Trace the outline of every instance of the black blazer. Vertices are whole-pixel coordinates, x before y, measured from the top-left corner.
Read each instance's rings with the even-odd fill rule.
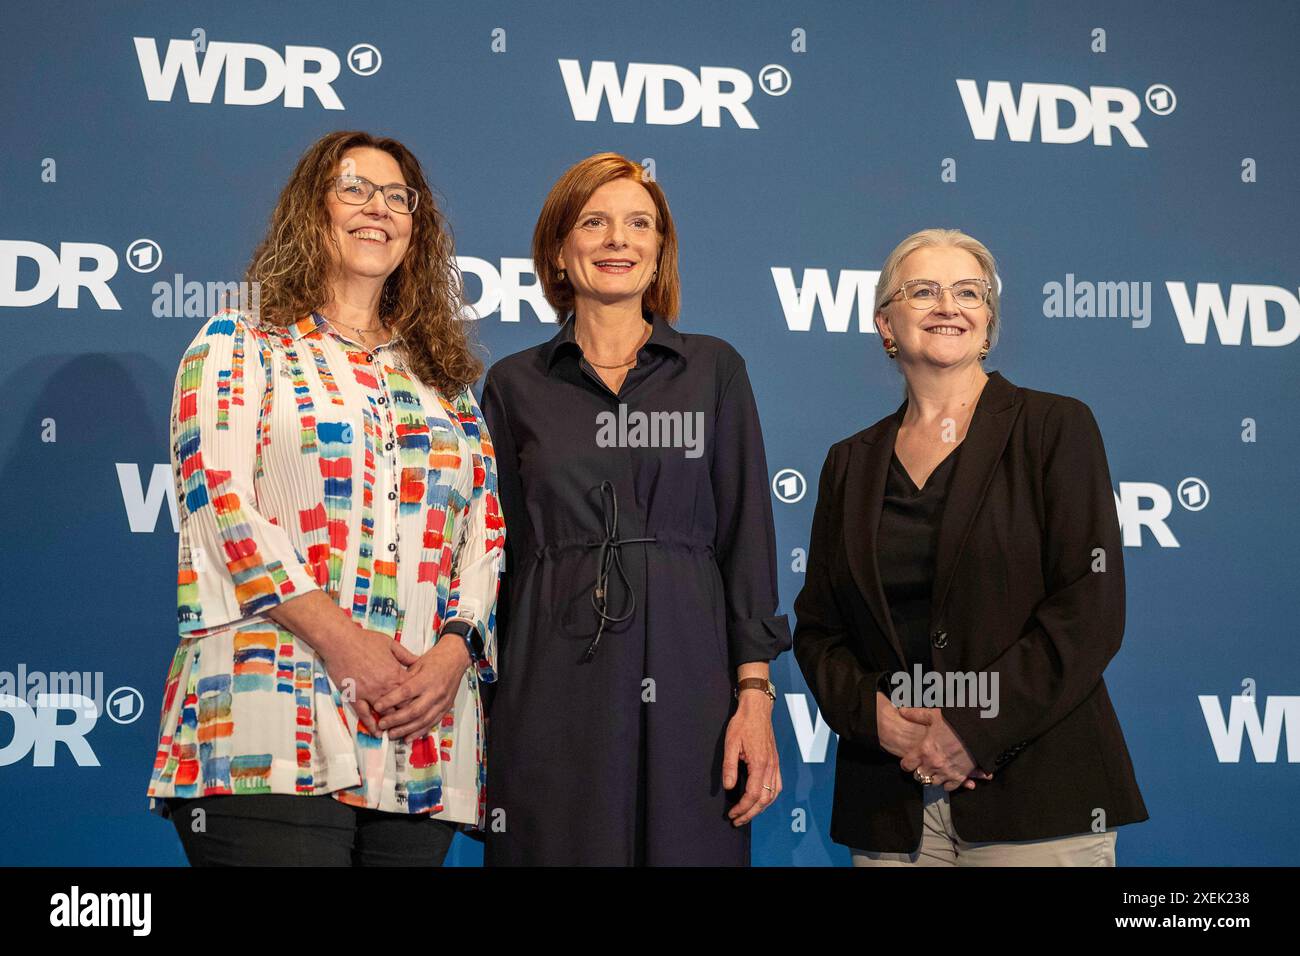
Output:
[[[1023,841],[1087,832],[1099,817],[1105,828],[1148,819],[1124,739],[1101,674],[1121,645],[1125,593],[1120,530],[1102,438],[1088,406],[1072,398],[1018,387],[993,371],[979,398],[951,480],[939,531],[931,609],[931,646],[935,671],[997,671],[1000,709],[996,717],[982,717],[977,707],[943,707],[943,714],[982,768],[995,774],[993,780],[950,793],[953,826],[964,841]],[[796,601],[795,655],[824,718],[839,735],[831,834],[835,842],[873,851],[912,852],[920,846],[923,787],[900,768],[898,758],[879,747],[874,693],[888,675],[906,668],[904,649],[892,625],[880,579],[876,538],[891,455],[907,402],[893,414],[831,447],[821,475],[804,586]]]

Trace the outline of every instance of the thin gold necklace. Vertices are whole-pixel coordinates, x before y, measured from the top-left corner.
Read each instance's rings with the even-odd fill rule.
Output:
[[[385,324],[381,318],[379,327],[373,329],[367,328],[362,328],[350,326],[332,319],[321,313],[328,323],[359,334],[362,338],[362,343],[364,346],[364,336],[367,334],[378,334],[385,330]]]
[[[326,320],[332,324],[354,332],[371,333],[382,331],[384,327],[382,319],[379,326],[372,328],[354,327],[326,317]]]
[[[608,364],[596,363],[588,359],[588,363],[594,367],[604,369],[618,369],[633,366],[636,362],[636,357],[626,362],[614,364]]]
[[[609,365],[594,362],[589,358],[586,359],[590,365],[597,368],[606,369],[617,369],[634,366],[637,360],[636,354],[649,338],[649,333],[647,332],[634,351],[634,355],[630,360],[620,363]],[[583,349],[585,359],[586,350]],[[579,343],[580,350],[583,347]]]

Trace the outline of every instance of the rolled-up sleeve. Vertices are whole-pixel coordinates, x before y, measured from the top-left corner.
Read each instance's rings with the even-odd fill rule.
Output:
[[[737,364],[721,393],[715,427],[711,478],[718,524],[714,550],[725,592],[729,657],[733,669],[744,663],[771,660],[792,646],[788,617],[778,614],[775,536],[764,445],[757,408],[743,361],[737,355]]]
[[[465,388],[454,405],[469,446],[473,471],[473,488],[453,562],[452,578],[443,628],[453,622],[463,622],[476,631],[483,648],[482,658],[477,663],[478,677],[485,682],[495,682],[497,671],[497,607],[506,533],[498,495],[498,470],[492,441],[482,413],[470,390]]]
[[[182,637],[203,637],[236,626],[286,601],[319,588],[318,582],[284,530],[257,510],[254,478],[258,468],[263,408],[269,403],[267,371],[272,361],[263,340],[240,313],[228,310],[210,318],[184,354],[176,379],[170,420],[172,469],[175,480],[179,526],[177,605],[179,632]]]

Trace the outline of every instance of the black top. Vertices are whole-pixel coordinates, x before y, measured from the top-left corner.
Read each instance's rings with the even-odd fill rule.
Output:
[[[880,575],[893,625],[906,652],[909,671],[918,662],[928,671],[932,668],[929,634],[932,596],[940,521],[959,448],[959,444],[933,471],[923,487],[919,490],[896,455],[892,455],[883,500],[878,539],[878,560]]]

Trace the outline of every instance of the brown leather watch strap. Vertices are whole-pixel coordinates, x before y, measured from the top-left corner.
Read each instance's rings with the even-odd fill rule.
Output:
[[[764,678],[750,677],[739,680],[734,691],[734,695],[738,700],[740,691],[749,689],[760,690],[768,696],[771,701],[775,702],[775,689],[770,680]]]

